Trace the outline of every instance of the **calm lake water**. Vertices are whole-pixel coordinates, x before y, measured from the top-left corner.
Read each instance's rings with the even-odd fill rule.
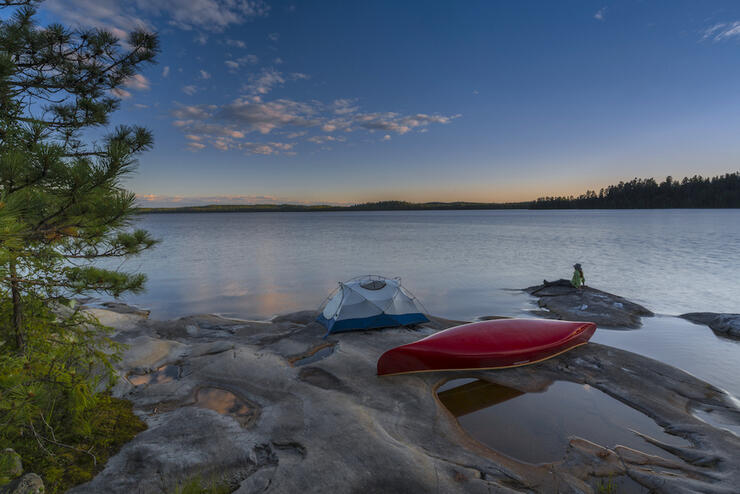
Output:
[[[368,273],[398,276],[432,314],[468,320],[485,315],[526,316],[535,306],[535,300],[517,289],[558,278],[570,278],[573,262],[582,262],[588,284],[643,304],[661,316],[694,311],[740,312],[740,210],[652,210],[644,211],[432,211],[388,212],[159,214],[141,216],[138,223],[163,242],[154,249],[121,265],[125,269],[144,271],[149,277],[146,293],[125,298],[129,302],[152,309],[154,319],[204,312],[249,318],[266,318],[279,313],[318,307],[339,281]],[[634,331],[597,330],[594,340],[654,357],[686,370],[740,396],[740,343],[715,336],[710,330],[669,316],[644,319],[644,328]]]

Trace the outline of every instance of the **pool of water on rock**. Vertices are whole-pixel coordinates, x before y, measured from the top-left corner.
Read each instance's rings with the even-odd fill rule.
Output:
[[[166,365],[159,367],[156,371],[145,374],[129,374],[128,379],[134,386],[138,386],[146,384],[158,384],[171,382],[174,380],[180,379],[182,369],[176,365]]]
[[[253,413],[253,408],[248,404],[229,391],[220,388],[210,387],[197,389],[195,400],[195,406],[208,409],[213,410],[223,415],[228,415],[237,419],[240,423],[244,424],[250,421]]]
[[[543,463],[561,460],[567,448],[569,436],[577,436],[606,447],[621,445],[666,458],[673,458],[670,454],[639,437],[630,430],[635,430],[665,443],[685,447],[688,442],[664,432],[652,419],[632,408],[587,385],[558,381],[550,385],[546,391],[539,393],[524,393],[512,388],[476,379],[454,379],[441,386],[437,391],[439,399],[457,419],[462,428],[477,440],[494,450],[521,461],[532,463]]]
[[[331,355],[334,351],[334,345],[332,344],[323,347],[311,354],[305,357],[292,361],[292,365],[297,366],[302,366],[317,362]]]

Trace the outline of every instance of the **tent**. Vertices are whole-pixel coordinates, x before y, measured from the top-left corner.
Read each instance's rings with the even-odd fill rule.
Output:
[[[401,284],[398,278],[393,279],[372,275],[368,275],[355,278],[343,283],[331,294],[323,306],[317,321],[327,327],[328,333],[410,325],[429,322],[428,318],[424,315],[415,298]]]

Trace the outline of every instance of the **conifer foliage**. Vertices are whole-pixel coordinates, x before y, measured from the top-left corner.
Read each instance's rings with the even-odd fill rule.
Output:
[[[579,196],[541,197],[531,204],[531,209],[644,209],[667,208],[740,208],[740,172],[734,172],[709,178],[696,175],[692,177],[685,177],[681,180],[675,180],[670,176],[660,183],[652,178],[643,179],[637,178],[601,189],[598,194],[592,189]]]
[[[89,443],[95,408],[110,373],[116,349],[103,327],[72,302],[76,296],[98,293],[116,296],[142,290],[145,275],[101,268],[99,258],[130,258],[156,243],[147,232],[132,228],[135,195],[122,187],[122,180],[135,169],[138,154],[152,147],[152,134],[139,126],[122,126],[109,130],[109,116],[119,107],[120,98],[145,64],[153,62],[158,49],[157,35],[138,30],[122,41],[103,29],[75,30],[56,24],[43,27],[36,24],[36,2],[32,0],[0,0],[0,445],[35,445],[38,455],[52,461],[64,451],[83,451],[86,456],[96,456]]]

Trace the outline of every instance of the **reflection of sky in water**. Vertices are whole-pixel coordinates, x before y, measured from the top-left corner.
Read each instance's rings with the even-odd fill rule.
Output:
[[[684,370],[729,392],[736,397],[740,397],[740,382],[737,378],[740,374],[740,342],[715,335],[708,327],[694,324],[679,318],[659,316],[643,319],[643,327],[638,330],[628,331],[597,329],[591,340],[600,343],[620,348],[653,358]]]
[[[247,404],[242,401],[231,392],[218,388],[202,388],[197,391],[196,398],[196,406],[213,410],[221,414],[237,417],[244,417],[248,416],[250,409]]]
[[[644,441],[628,429],[633,429],[667,443],[675,445],[687,445],[682,439],[667,434],[650,418],[593,388],[573,383],[556,381],[543,393],[521,393],[504,386],[467,379],[458,379],[445,384],[438,395],[443,403],[450,403],[449,409],[464,413],[458,417],[459,423],[470,435],[491,448],[519,460],[535,463],[554,461],[562,458],[568,443],[568,436],[578,436],[604,446],[611,447],[620,444],[653,454],[669,457],[668,453]],[[463,390],[455,394],[455,389]],[[468,388],[455,388],[462,385]]]
[[[192,312],[196,309],[233,313],[251,317],[317,306],[338,282],[360,274],[378,273],[402,277],[406,286],[434,313],[449,317],[467,318],[496,313],[515,314],[529,300],[521,294],[502,292],[501,288],[519,288],[557,277],[570,277],[573,261],[584,265],[587,282],[614,293],[626,295],[658,312],[675,313],[694,311],[736,311],[740,290],[740,211],[720,210],[659,211],[496,211],[204,214],[143,215],[139,224],[164,241],[153,250],[125,264],[125,268],[140,269],[149,275],[148,292],[131,298],[153,309],[155,316],[168,317]]]
[[[175,365],[166,365],[158,368],[156,371],[145,374],[131,374],[126,378],[135,386],[139,386],[145,384],[156,384],[167,383],[180,378],[180,367]]]
[[[532,298],[522,292],[505,290],[539,283],[545,278],[570,277],[573,262],[582,262],[588,284],[632,299],[659,313],[677,314],[692,311],[739,312],[740,292],[740,210],[655,210],[651,211],[485,211],[171,214],[142,216],[139,224],[163,241],[156,248],[124,264],[124,268],[148,273],[147,292],[125,299],[152,310],[152,318],[167,318],[196,313],[218,313],[247,318],[266,318],[275,314],[317,307],[341,281],[367,272],[398,276],[432,314],[453,318],[468,319],[491,314],[521,316],[535,306]],[[740,386],[734,377],[740,374],[740,346],[727,340],[719,341],[707,328],[673,320],[644,319],[645,328],[627,333],[598,330],[594,340],[659,358],[740,395]]]

